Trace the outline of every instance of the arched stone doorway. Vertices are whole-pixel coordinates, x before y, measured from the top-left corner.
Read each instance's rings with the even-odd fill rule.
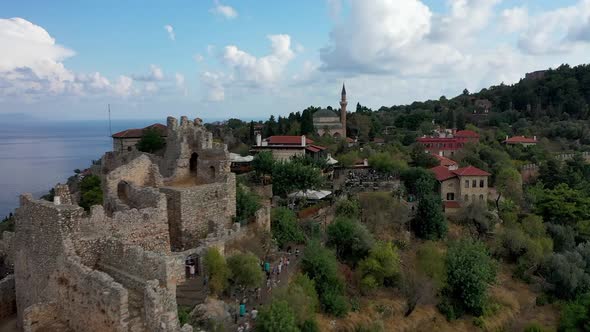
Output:
[[[189,161],[189,168],[191,175],[197,175],[198,165],[198,157],[199,157],[197,153],[192,153],[192,154]]]

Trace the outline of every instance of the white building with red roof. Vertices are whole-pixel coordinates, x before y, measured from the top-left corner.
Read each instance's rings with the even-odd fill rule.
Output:
[[[475,203],[482,204],[486,204],[489,196],[489,188],[488,186],[490,173],[473,166],[469,166],[461,168],[453,169],[440,165],[430,169],[434,174],[440,185],[439,187],[440,195],[445,207],[445,212],[449,214],[455,213],[459,207]]]
[[[256,135],[256,145],[252,146],[251,150],[254,154],[263,151],[271,151],[275,160],[285,161],[297,156],[308,156],[315,159],[327,158],[326,149],[325,147],[314,144],[314,141],[308,138],[304,135],[300,136],[271,136],[265,139],[262,139],[261,135]]]
[[[521,136],[516,136],[510,137],[506,136],[506,138],[503,142],[504,144],[511,145],[516,145],[529,146],[536,145],[537,143],[537,137],[535,136],[531,137]]]

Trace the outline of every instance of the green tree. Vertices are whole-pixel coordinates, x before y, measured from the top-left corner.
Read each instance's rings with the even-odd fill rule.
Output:
[[[523,196],[522,185],[522,178],[519,172],[515,169],[511,167],[505,167],[500,170],[496,177],[495,185],[498,193],[498,196],[496,200],[496,206],[499,211],[499,202],[502,196],[515,202],[520,202]]]
[[[310,279],[314,281],[315,285],[320,301],[321,307],[324,312],[338,316],[342,316],[346,314],[348,310],[348,306],[344,297],[344,282],[339,272],[337,259],[333,252],[323,247],[319,242],[313,241],[304,249],[301,265],[302,271],[309,276]]]
[[[90,175],[83,178],[80,183],[80,200],[79,205],[87,211],[94,205],[101,205],[103,202],[103,193],[101,187],[101,178],[95,175]]]
[[[541,215],[546,222],[550,222],[558,224],[566,224],[575,225],[578,221],[590,220],[590,197],[579,190],[571,189],[566,183],[561,183],[553,189],[546,189],[537,194],[535,198],[535,213]]]
[[[275,163],[272,174],[273,182],[273,193],[283,196],[293,191],[299,190],[303,191],[317,188],[322,184],[323,180],[320,169],[309,165],[305,165],[297,162],[291,162],[286,161]]]
[[[424,147],[420,144],[414,144],[412,148],[410,156],[413,162],[414,166],[418,167],[427,168],[431,168],[439,165],[439,161],[434,156],[430,154],[425,152]]]
[[[353,218],[358,218],[360,215],[360,205],[358,201],[353,199],[340,199],[336,204],[336,215],[341,216]]]
[[[153,153],[161,149],[165,146],[165,141],[161,134],[160,130],[153,127],[149,127],[143,130],[142,138],[140,140],[137,144],[137,149],[142,152]]]
[[[259,259],[251,253],[236,253],[228,258],[227,263],[230,271],[231,279],[234,283],[244,288],[258,287],[262,282],[264,278],[264,273],[261,269]]]
[[[273,237],[277,242],[277,245],[281,248],[290,243],[301,243],[305,240],[303,232],[299,227],[295,213],[287,208],[281,207],[272,209],[271,214],[271,229]]]
[[[440,239],[446,236],[447,232],[447,224],[442,209],[442,202],[438,195],[431,194],[422,197],[418,203],[416,215],[412,223],[412,227],[417,236],[424,239],[428,239],[432,240],[436,239]]]
[[[342,217],[336,217],[334,221],[328,226],[327,232],[328,238],[327,245],[335,248],[339,259],[354,265],[360,260],[367,256],[374,242],[373,237],[364,225],[353,219]]]
[[[256,174],[260,178],[272,174],[273,167],[275,163],[274,158],[273,160],[272,152],[268,151],[262,151],[257,153],[254,158],[252,162],[252,167]]]
[[[422,196],[429,195],[435,192],[437,181],[432,172],[423,168],[417,167],[411,167],[401,173],[401,178],[408,193],[409,194],[416,195],[419,200]]]
[[[446,261],[445,260],[447,275],[447,287],[445,291],[445,295],[453,299],[459,307],[457,311],[465,311],[471,314],[478,316],[483,313],[483,309],[487,301],[487,286],[495,280],[496,272],[495,264],[490,256],[486,247],[482,242],[469,239],[463,239],[451,245],[448,250]]]
[[[359,262],[358,269],[359,273],[361,276],[361,285],[365,286],[365,290],[372,290],[374,285],[381,286],[386,283],[390,285],[399,272],[400,259],[395,247],[393,246],[391,242],[378,242],[371,249],[368,257]]]
[[[295,314],[287,302],[283,301],[273,301],[270,305],[260,311],[256,321],[256,331],[261,332],[274,332],[278,331],[291,332],[299,332],[299,328],[297,327]]]
[[[210,292],[214,295],[219,295],[226,288],[228,279],[230,275],[230,271],[227,265],[225,258],[221,254],[217,248],[211,247],[206,251],[204,258],[204,266],[209,277],[209,281],[208,283]]]
[[[394,173],[399,172],[407,168],[407,163],[403,160],[398,159],[394,159],[393,156],[386,152],[377,153],[372,155],[368,158],[369,165],[376,170],[385,173]]]
[[[301,327],[306,322],[315,321],[315,314],[319,309],[319,301],[317,292],[315,288],[315,282],[306,275],[300,274],[296,274],[288,287],[280,288],[273,292],[273,300],[278,300],[283,301],[289,304],[295,314],[297,323]]]
[[[565,303],[561,310],[561,315],[559,323],[559,332],[566,332],[590,331],[590,294],[587,293],[580,296],[577,300]]]
[[[247,220],[255,215],[256,211],[258,211],[261,207],[260,198],[254,193],[249,190],[243,185],[238,183],[236,190],[236,221],[242,221]]]

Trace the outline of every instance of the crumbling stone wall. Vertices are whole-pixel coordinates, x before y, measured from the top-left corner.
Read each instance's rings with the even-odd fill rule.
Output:
[[[14,275],[10,275],[0,280],[0,319],[11,316],[16,313],[16,303],[15,282]]]
[[[14,265],[14,239],[15,233],[6,231],[1,234],[0,241],[0,257],[4,262],[4,264],[10,265]]]
[[[123,209],[127,206],[132,207],[141,208],[129,204],[128,197],[120,197],[120,191],[121,185],[129,184],[138,187],[160,187],[163,183],[163,179],[160,173],[157,165],[153,163],[146,155],[142,154],[128,163],[117,167],[106,175],[103,182],[103,191],[105,199],[105,208],[107,212],[111,212]],[[135,203],[141,200],[138,198]]]
[[[75,256],[71,256],[63,259],[59,268],[52,277],[56,287],[57,296],[55,299],[60,319],[67,322],[68,326],[75,331],[127,331],[129,314],[128,307],[128,291],[111,277],[103,272],[91,269],[81,264],[80,259]]]
[[[63,241],[74,231],[78,230],[78,224],[83,212],[82,208],[71,205],[54,205],[53,203],[41,200],[34,201],[29,193],[20,197],[20,206],[16,211],[16,220],[15,227],[16,233],[14,245],[15,278],[18,320],[22,322],[22,314],[26,308],[38,303],[51,302],[57,297],[57,290],[51,282],[48,276],[56,273],[59,268],[58,261],[65,251]]]
[[[167,196],[168,212],[168,220],[172,250],[183,250],[197,246],[200,240],[220,228],[230,228],[235,211],[235,176],[231,174],[227,176],[227,181],[201,185],[187,188],[165,187],[159,189]]]
[[[167,122],[167,134],[166,151],[160,165],[160,170],[163,176],[171,182],[180,181],[188,177],[195,176],[205,183],[211,183],[223,178],[230,173],[230,169],[229,154],[225,145],[213,142],[213,137],[212,133],[208,132],[199,118],[189,122],[188,117],[182,116],[179,124],[177,119],[172,117],[168,117]],[[191,170],[191,158],[195,158],[195,169]]]

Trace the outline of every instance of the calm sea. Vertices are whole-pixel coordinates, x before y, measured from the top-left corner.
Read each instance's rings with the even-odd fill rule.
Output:
[[[11,123],[2,123],[0,130],[0,219],[18,206],[18,197],[20,193],[28,192],[38,197],[44,194],[58,182],[64,182],[70,176],[74,174],[72,170],[87,168],[93,160],[99,159],[104,152],[111,150],[112,143],[109,134],[109,125],[107,121],[45,122],[23,121]],[[115,132],[130,128],[141,128],[156,122],[152,120],[112,121],[112,131]]]

